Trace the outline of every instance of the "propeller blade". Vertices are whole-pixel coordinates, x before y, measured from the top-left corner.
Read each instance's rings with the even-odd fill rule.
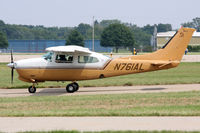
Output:
[[[14,72],[14,68],[12,68],[11,71],[11,82],[13,85],[13,80]]]
[[[11,63],[13,63],[13,50],[11,50]]]
[[[13,84],[14,71],[14,66],[12,66],[11,69],[11,83]],[[14,63],[13,58],[13,50],[11,48],[11,63],[13,63]],[[12,65],[13,65],[14,64],[12,64]]]

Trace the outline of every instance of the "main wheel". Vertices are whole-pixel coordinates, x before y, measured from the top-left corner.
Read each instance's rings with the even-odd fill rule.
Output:
[[[72,93],[76,91],[78,91],[79,87],[78,83],[74,82],[74,83],[69,84],[66,86],[66,90],[68,93]]]
[[[36,87],[32,86],[31,85],[28,89],[29,93],[35,93],[36,91]]]
[[[76,91],[76,88],[72,82],[70,85],[69,83],[66,87],[66,91],[69,93],[72,93]]]
[[[78,83],[74,82],[73,84],[76,89],[74,90],[77,91],[78,91],[79,87]]]

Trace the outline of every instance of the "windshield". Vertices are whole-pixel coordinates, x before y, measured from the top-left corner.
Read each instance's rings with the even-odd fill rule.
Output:
[[[52,59],[53,52],[48,52],[42,56],[45,60],[51,61]]]

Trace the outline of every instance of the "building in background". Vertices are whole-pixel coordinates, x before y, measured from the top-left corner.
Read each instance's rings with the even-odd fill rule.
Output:
[[[66,41],[67,40],[8,40],[9,44],[9,46],[7,52],[10,52],[10,49],[13,49],[14,52],[23,53],[43,53],[47,47],[60,46],[64,46]],[[96,52],[111,52],[113,48],[109,47],[104,47],[100,46],[100,40],[95,40],[94,43],[94,48]],[[89,48],[91,51],[93,47],[92,44],[92,40],[85,40],[85,47]]]
[[[157,48],[159,49],[163,47],[170,39],[176,32],[177,31],[169,31],[167,32],[163,32],[157,33]],[[194,33],[191,40],[189,44],[191,46],[200,46],[200,32],[194,32]]]

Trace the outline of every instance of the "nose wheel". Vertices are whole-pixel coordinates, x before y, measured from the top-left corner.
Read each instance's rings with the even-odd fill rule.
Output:
[[[75,83],[68,84],[66,87],[66,91],[69,93],[75,93],[73,92],[78,91],[79,87],[78,83],[74,82]]]
[[[36,87],[34,86],[30,86],[28,89],[29,93],[35,93],[36,91]]]

